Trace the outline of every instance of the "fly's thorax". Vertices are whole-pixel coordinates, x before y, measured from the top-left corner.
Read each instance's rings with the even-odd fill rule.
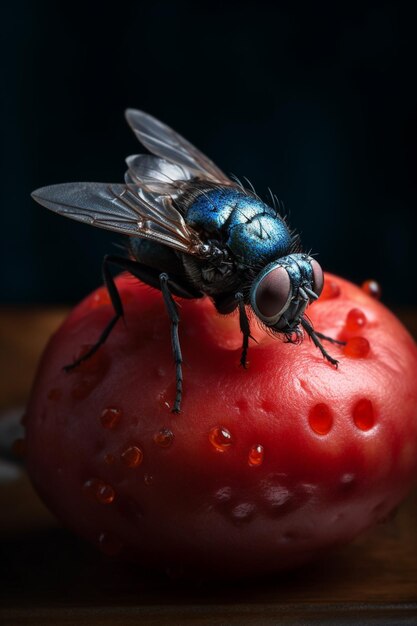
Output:
[[[250,303],[256,315],[268,326],[280,332],[293,333],[297,328],[308,304],[316,299],[320,294],[323,287],[323,274],[320,266],[317,261],[304,253],[287,255],[271,263],[264,268],[253,281],[250,294]]]
[[[191,285],[206,294],[213,297],[221,294],[234,293],[239,290],[241,281],[241,276],[234,263],[225,262],[219,263],[214,263],[211,261],[203,261],[191,255],[182,255],[183,268],[186,276]]]
[[[200,190],[184,210],[186,223],[209,237],[218,237],[227,246],[238,262],[248,266],[261,265],[286,254],[290,251],[292,243],[291,235],[284,221],[273,208],[267,205],[254,195],[233,187],[217,187],[206,190]]]

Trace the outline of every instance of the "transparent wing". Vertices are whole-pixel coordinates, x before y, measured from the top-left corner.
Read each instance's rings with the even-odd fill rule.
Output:
[[[140,142],[152,153],[189,171],[193,177],[198,177],[225,185],[231,185],[231,181],[216,165],[189,142],[169,127],[150,115],[139,110],[129,109],[126,112],[126,119]]]
[[[128,167],[125,177],[126,184],[131,185],[136,185],[144,189],[157,195],[168,195],[175,198],[181,191],[186,183],[193,178],[193,174],[186,168],[151,155],[140,154],[131,156],[126,159]]]
[[[170,198],[166,196],[157,197],[134,185],[98,183],[67,183],[40,188],[32,193],[32,197],[40,204],[57,213],[90,225],[128,235],[151,239],[185,253],[199,255],[202,243],[197,233],[186,224],[182,216],[173,206]]]

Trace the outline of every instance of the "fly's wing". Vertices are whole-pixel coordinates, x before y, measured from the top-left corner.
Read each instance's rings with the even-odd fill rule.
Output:
[[[129,235],[153,240],[182,252],[199,256],[204,247],[198,235],[184,220],[182,216],[173,206],[169,196],[156,197],[151,193],[134,185],[98,183],[67,183],[40,188],[32,193],[32,197],[40,204],[57,213],[90,225]]]
[[[128,167],[125,177],[125,181],[127,185],[135,185],[157,196],[162,195],[166,195],[175,198],[180,194],[187,182],[193,178],[193,174],[186,168],[151,155],[140,154],[131,156],[126,159]]]
[[[175,164],[178,168],[170,173],[174,175],[174,180],[187,180],[191,178],[203,179],[223,185],[229,186],[234,184],[213,162],[189,142],[169,127],[150,115],[139,110],[130,109],[126,110],[126,119],[140,142],[152,153],[164,161],[159,167],[166,171],[166,163]],[[134,169],[134,160],[138,157],[130,157],[131,162],[128,161],[129,168]],[[185,174],[188,178],[176,178]],[[139,179],[142,172],[138,172]]]

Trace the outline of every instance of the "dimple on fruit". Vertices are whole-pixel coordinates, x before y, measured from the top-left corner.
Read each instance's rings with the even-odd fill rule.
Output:
[[[374,298],[376,287],[359,288],[335,276],[327,275],[322,297],[307,310],[316,330],[347,343],[331,348],[340,365],[337,370],[325,361],[307,338],[301,345],[288,344],[267,334],[253,322],[248,369],[240,367],[241,336],[237,316],[218,316],[209,300],[181,301],[181,338],[185,364],[185,387],[181,414],[170,412],[175,396],[175,375],[172,359],[169,322],[159,293],[122,275],[116,280],[125,308],[125,324],[119,321],[104,347],[70,374],[61,368],[91,346],[113,314],[111,304],[101,288],[78,305],[51,340],[42,358],[26,416],[27,464],[32,481],[45,502],[65,525],[86,538],[108,555],[131,558],[148,567],[198,576],[237,577],[262,574],[299,565],[327,549],[347,542],[389,514],[400,503],[415,479],[417,468],[417,352],[415,344],[398,320]]]

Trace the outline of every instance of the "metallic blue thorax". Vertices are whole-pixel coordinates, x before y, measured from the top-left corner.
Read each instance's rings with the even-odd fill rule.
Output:
[[[199,230],[204,231],[210,238],[222,240],[241,263],[249,265],[256,265],[261,262],[269,262],[287,254],[291,246],[291,236],[285,223],[275,210],[253,196],[235,189],[225,188],[216,188],[203,193],[188,207],[185,218],[187,223]]]

